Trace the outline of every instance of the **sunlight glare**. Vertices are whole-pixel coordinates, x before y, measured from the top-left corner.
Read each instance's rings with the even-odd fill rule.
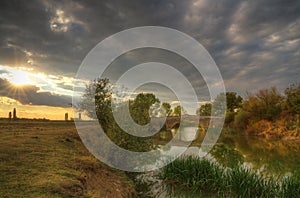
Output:
[[[9,79],[11,83],[12,83],[16,86],[28,85],[33,84],[32,79],[31,81],[31,77],[29,73],[21,70],[13,70],[11,73],[11,78]]]

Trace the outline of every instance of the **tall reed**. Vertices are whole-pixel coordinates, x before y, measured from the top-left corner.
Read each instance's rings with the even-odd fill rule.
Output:
[[[271,177],[267,178],[247,168],[242,167],[228,168],[222,166],[214,162],[196,157],[189,156],[177,159],[166,166],[161,170],[160,177],[170,188],[176,191],[185,191],[194,195],[197,194],[208,194],[212,196],[227,197],[300,197],[300,177],[295,174],[291,176],[278,179]]]

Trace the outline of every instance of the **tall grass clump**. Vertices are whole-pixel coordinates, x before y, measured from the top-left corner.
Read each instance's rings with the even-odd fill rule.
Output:
[[[227,174],[225,178],[223,179],[226,179],[228,184],[228,191],[230,191],[232,195],[237,195],[241,197],[273,197],[277,194],[278,186],[276,182],[273,178],[266,179],[261,175],[259,175],[249,169],[240,167],[236,167],[232,169],[229,169]]]
[[[180,192],[185,191],[194,194],[204,194],[212,196],[229,197],[300,197],[300,176],[295,174],[289,177],[285,177],[280,179],[272,177],[267,178],[249,169],[242,167],[226,168],[214,162],[212,162],[206,159],[201,159],[197,157],[188,156],[188,157],[179,158],[169,164],[162,169],[160,175],[161,179],[170,187],[174,194],[174,190]]]
[[[163,168],[161,175],[161,179],[165,180],[165,181],[173,186],[177,186],[182,190],[188,189],[189,191],[196,192],[213,192],[217,191],[222,192],[224,191],[225,182],[223,178],[224,176],[224,170],[218,165],[207,160],[201,160],[197,157],[193,157],[189,156],[189,157],[177,159]]]
[[[292,197],[290,198],[296,197],[300,197],[300,175],[298,174],[294,174],[291,176],[283,178],[281,182],[281,186],[280,197]]]

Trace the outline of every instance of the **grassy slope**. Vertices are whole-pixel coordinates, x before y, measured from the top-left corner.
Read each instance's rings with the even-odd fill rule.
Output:
[[[32,123],[28,122],[10,123],[2,122],[0,125],[0,197],[134,197],[135,193],[133,185],[123,172],[118,171],[106,166],[90,155],[81,142],[77,134],[73,123],[59,122],[40,122]]]

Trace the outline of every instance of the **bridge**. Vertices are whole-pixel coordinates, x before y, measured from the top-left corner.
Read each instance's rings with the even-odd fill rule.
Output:
[[[223,119],[222,118],[222,117],[202,116],[188,115],[184,115],[183,118],[183,123],[185,123],[185,122],[192,125],[194,124],[196,128],[197,127],[202,128],[203,131],[209,127],[210,121],[211,120],[213,120],[215,124],[222,124]],[[158,131],[160,129],[165,125],[165,129],[168,131],[169,131],[174,128],[178,128],[181,122],[181,117],[179,116],[169,116],[165,117],[156,117],[152,118],[151,125],[152,127]],[[198,123],[198,126],[196,126],[196,123]]]

